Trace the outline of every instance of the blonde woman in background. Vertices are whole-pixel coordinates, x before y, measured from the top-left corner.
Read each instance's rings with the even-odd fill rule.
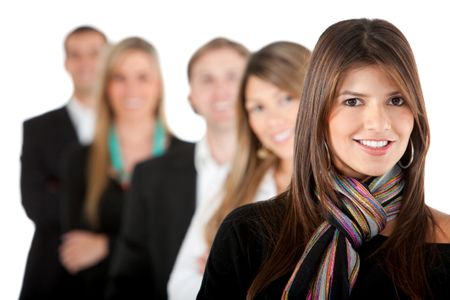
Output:
[[[67,158],[64,182],[63,227],[65,232],[60,249],[60,259],[66,269],[79,277],[81,286],[76,291],[84,299],[102,299],[106,282],[106,276],[111,253],[114,249],[115,240],[120,226],[124,197],[133,168],[136,163],[148,158],[160,155],[168,148],[180,143],[172,138],[165,128],[161,114],[163,87],[161,73],[155,48],[145,40],[135,37],[123,40],[112,48],[107,58],[100,88],[98,114],[95,136],[92,145],[75,150]]]
[[[292,171],[294,129],[300,95],[311,51],[300,45],[290,42],[276,42],[265,47],[252,55],[247,65],[241,84],[237,109],[237,148],[230,172],[223,188],[222,197],[218,196],[205,203],[196,211],[178,256],[168,284],[169,299],[195,299],[200,286],[206,261],[212,241],[220,223],[231,210],[246,203],[268,199],[285,190],[289,184]]]

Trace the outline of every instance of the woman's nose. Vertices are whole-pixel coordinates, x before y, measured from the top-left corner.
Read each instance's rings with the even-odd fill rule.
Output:
[[[389,130],[391,127],[391,121],[389,116],[384,106],[380,104],[375,104],[377,105],[372,105],[367,107],[366,111],[364,113],[364,124],[367,130],[380,131]]]

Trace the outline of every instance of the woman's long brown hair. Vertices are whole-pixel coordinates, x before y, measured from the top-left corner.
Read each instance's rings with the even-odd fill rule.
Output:
[[[316,229],[324,220],[324,213],[319,199],[336,199],[328,170],[329,159],[326,148],[328,127],[328,116],[339,85],[347,71],[353,68],[370,65],[378,65],[398,85],[414,117],[414,126],[410,138],[414,147],[413,163],[404,172],[406,185],[404,189],[402,207],[397,219],[395,228],[380,250],[384,254],[383,265],[395,284],[413,299],[423,299],[428,290],[424,261],[424,247],[427,235],[434,222],[424,202],[424,177],[425,159],[429,144],[429,129],[421,87],[414,57],[410,45],[402,33],[392,24],[383,20],[354,19],[339,22],[331,26],[321,35],[311,57],[311,62],[306,77],[297,118],[293,176],[291,186],[287,193],[279,197],[286,205],[285,214],[281,216],[272,214],[272,218],[283,219],[282,229],[273,227],[277,222],[264,222],[271,239],[276,241],[271,248],[268,256],[249,289],[247,299],[252,299],[273,281],[292,272],[308,241]],[[406,165],[411,155],[409,146],[402,159]],[[270,215],[271,211],[266,211],[263,215]]]
[[[218,228],[226,215],[234,209],[244,204],[252,202],[256,194],[257,190],[267,171],[278,163],[278,159],[271,153],[264,159],[258,158],[257,151],[262,145],[250,127],[248,113],[245,107],[245,93],[249,77],[254,76],[271,83],[283,90],[289,92],[293,98],[299,99],[310,56],[310,50],[296,43],[282,41],[270,44],[262,48],[251,56],[244,72],[240,87],[237,108],[237,150],[231,168],[230,173],[225,182],[223,190],[223,199],[219,207],[208,223],[205,229],[206,242],[211,245]]]

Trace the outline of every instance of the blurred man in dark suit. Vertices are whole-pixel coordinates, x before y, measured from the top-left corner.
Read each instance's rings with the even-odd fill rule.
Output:
[[[69,283],[69,276],[60,263],[58,257],[58,249],[60,237],[60,191],[61,161],[64,151],[72,145],[90,143],[92,138],[95,125],[95,116],[96,88],[103,55],[107,44],[107,38],[102,32],[95,28],[88,26],[81,26],[71,31],[66,37],[64,42],[65,56],[65,67],[73,82],[73,93],[67,104],[61,107],[25,121],[23,125],[23,142],[21,158],[21,185],[22,203],[26,213],[35,225],[35,231],[28,257],[21,291],[20,299],[66,299],[71,298],[64,292]]]

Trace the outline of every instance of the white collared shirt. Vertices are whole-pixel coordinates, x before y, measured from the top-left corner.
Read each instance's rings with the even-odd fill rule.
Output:
[[[217,163],[212,156],[206,137],[205,137],[197,143],[195,147],[194,162],[197,173],[196,200],[196,208],[200,207],[204,202],[208,202],[208,200],[217,198],[228,173],[230,167],[230,163],[222,164]]]
[[[214,213],[220,204],[222,197],[216,197],[203,203],[196,210],[182,245],[180,249],[168,283],[168,290],[169,300],[186,300],[195,299],[200,288],[203,275],[199,269],[199,258],[205,255],[208,247],[204,236],[204,229],[207,223]],[[269,170],[264,177],[256,193],[254,200],[255,202],[270,199],[277,194],[276,184],[273,170]]]
[[[81,103],[76,98],[72,98],[67,105],[67,109],[70,117],[73,123],[79,140],[81,144],[86,145],[91,143],[93,139],[95,127],[96,117],[95,112],[93,109],[86,106]]]

